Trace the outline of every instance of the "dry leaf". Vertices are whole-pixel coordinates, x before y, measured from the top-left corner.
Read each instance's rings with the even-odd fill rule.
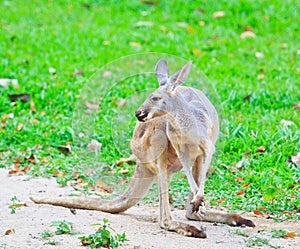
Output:
[[[153,22],[149,21],[140,21],[136,23],[135,26],[136,27],[152,27],[154,25]]]
[[[122,158],[116,162],[116,165],[119,166],[125,163],[134,162],[136,161],[136,157],[132,154],[129,158]]]
[[[136,246],[136,245],[132,248],[135,249],[142,249],[142,247],[140,246]]]
[[[195,30],[190,26],[188,26],[187,29],[188,32],[194,34],[195,32]]]
[[[81,174],[78,172],[74,172],[73,175],[73,176],[76,180],[79,176]]]
[[[256,210],[253,211],[255,215],[262,216],[264,214],[262,212],[256,209]]]
[[[284,235],[284,239],[294,239],[295,237],[296,235],[297,237],[297,233],[295,232],[292,232],[288,233]]]
[[[128,174],[129,172],[130,171],[126,169],[122,169],[121,171],[120,169],[118,173],[121,174]]]
[[[220,18],[225,16],[225,12],[223,11],[216,11],[218,12],[214,12],[213,15],[214,18]]]
[[[53,176],[60,177],[65,175],[67,173],[64,173],[56,170],[53,172]]]
[[[245,196],[245,191],[243,190],[238,190],[237,192],[236,190],[236,195],[241,196]]]
[[[60,152],[66,155],[71,155],[71,149],[70,145],[64,146],[61,145],[56,148],[60,151],[58,152]]]
[[[237,162],[235,166],[236,168],[240,168],[244,166],[246,161],[248,160],[244,157],[238,162]]]
[[[250,38],[256,38],[255,32],[254,34],[252,31],[243,31],[245,32],[241,33],[240,37],[241,39]]]
[[[149,5],[157,5],[158,3],[159,2],[151,1],[142,1],[142,4]]]
[[[8,85],[11,84],[15,87],[19,86],[18,85],[18,80],[14,79],[9,79],[3,78],[5,79],[0,79],[0,86],[6,87],[10,86]]]
[[[137,42],[132,42],[134,41],[130,42],[129,44],[131,47],[142,48],[141,44]]]
[[[217,201],[218,203],[219,204],[223,203],[225,200],[225,198],[222,198]]]
[[[295,165],[300,167],[300,152],[297,152],[296,155],[292,155],[291,158],[292,161]]]
[[[93,139],[87,146],[89,150],[93,151],[97,151],[101,149],[102,145],[102,144],[97,141]]]
[[[28,162],[33,164],[37,164],[38,161],[35,155],[32,153],[29,157],[25,158],[25,161],[29,161]]]
[[[44,156],[41,160],[41,162],[46,163],[50,160],[49,159],[45,157]]]
[[[18,123],[17,130],[17,131],[21,131],[23,129],[24,125],[25,124],[20,123],[19,125]]]
[[[106,46],[110,45],[110,41],[105,40],[105,42],[104,40],[102,44]]]
[[[127,101],[126,99],[121,99],[117,101],[115,101],[115,103],[116,105],[122,107],[126,105]]]
[[[97,181],[96,182],[96,187],[102,191],[102,192],[107,193],[107,194],[112,192],[103,181],[99,180]]]
[[[32,112],[36,113],[37,111],[35,107],[35,105],[32,99],[30,103],[30,108]]]
[[[246,184],[245,184],[241,187],[246,189],[250,188],[250,184],[248,183]]]
[[[263,153],[266,149],[266,147],[265,146],[261,146],[255,151],[258,153]]]
[[[17,100],[22,100],[20,101],[25,102],[29,101],[30,97],[31,99],[31,94],[27,94],[26,93],[22,94],[14,94],[8,95],[8,96],[10,100],[10,101],[15,102]]]
[[[112,76],[112,72],[110,71],[106,71],[103,73],[103,77],[108,77]]]
[[[259,79],[264,79],[265,77],[265,75],[264,74],[260,74],[256,77]]]
[[[51,67],[49,69],[49,73],[52,74],[56,74],[56,69]]]
[[[199,26],[203,27],[205,24],[205,22],[203,21],[199,21],[199,24],[198,22]]]
[[[238,182],[244,182],[244,178],[240,177],[236,177],[235,181]]]
[[[99,109],[99,105],[97,104],[92,104],[87,101],[86,100],[85,104],[88,109],[94,110],[98,110]]]
[[[299,109],[300,109],[300,102],[295,104],[294,105],[292,109],[294,110]]]
[[[15,233],[14,229],[10,229],[6,230],[4,234],[7,235],[11,235],[9,234]]]
[[[282,120],[281,119],[280,124],[284,126],[290,126],[295,124],[291,121],[289,120],[288,120]]]
[[[38,121],[37,119],[33,119],[29,121],[30,124],[34,124],[39,122]]]
[[[261,52],[255,52],[256,59],[257,57],[259,59],[264,57],[264,54]]]

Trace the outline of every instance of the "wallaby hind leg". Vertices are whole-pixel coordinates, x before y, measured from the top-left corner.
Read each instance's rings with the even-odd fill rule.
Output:
[[[168,174],[166,168],[164,168],[165,164],[158,164],[158,176],[157,174],[158,182],[159,193],[160,209],[160,226],[165,229],[170,231],[174,231],[178,233],[186,236],[190,236],[198,238],[206,238],[206,236],[205,232],[193,226],[174,220],[174,219],[171,214],[170,209],[169,203],[168,188]]]
[[[49,204],[57,206],[61,206],[69,208],[73,208],[93,210],[97,210],[112,213],[117,213],[122,212],[128,209],[133,206],[142,199],[147,192],[152,183],[154,178],[154,174],[148,170],[148,168],[144,164],[137,163],[136,169],[134,174],[128,186],[126,191],[120,196],[114,199],[110,200],[105,200],[100,198],[88,197],[59,197],[37,196],[31,196],[30,199],[36,203],[41,204]]]

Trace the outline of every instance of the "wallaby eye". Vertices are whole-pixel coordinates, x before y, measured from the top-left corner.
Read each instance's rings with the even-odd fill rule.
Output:
[[[162,98],[158,97],[155,97],[155,96],[150,99],[153,101],[158,101]]]

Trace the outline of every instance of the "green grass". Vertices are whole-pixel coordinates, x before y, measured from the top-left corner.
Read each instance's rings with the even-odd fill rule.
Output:
[[[299,35],[300,9],[298,1],[260,1],[187,1],[159,1],[154,5],[142,4],[142,1],[131,1],[127,4],[116,1],[28,1],[0,1],[0,78],[18,79],[19,87],[0,87],[0,167],[8,168],[20,157],[20,168],[29,164],[25,159],[33,153],[40,162],[30,165],[31,169],[26,174],[49,176],[55,175],[59,172],[67,174],[59,178],[60,183],[73,178],[73,174],[78,171],[90,187],[95,184],[98,174],[106,173],[109,179],[120,170],[114,164],[120,157],[129,155],[128,142],[134,126],[134,118],[127,123],[125,136],[121,126],[111,126],[110,122],[116,118],[119,107],[115,105],[115,101],[129,96],[146,88],[147,78],[140,76],[124,79],[121,85],[108,89],[97,117],[98,123],[93,137],[103,144],[99,155],[90,156],[90,161],[85,160],[74,152],[72,157],[59,152],[57,147],[71,141],[72,149],[74,142],[72,136],[76,128],[72,124],[72,118],[80,92],[90,77],[105,64],[126,55],[151,51],[172,54],[190,60],[213,82],[220,99],[216,103],[222,115],[222,134],[217,155],[206,185],[207,199],[214,205],[221,205],[233,210],[251,211],[261,209],[275,217],[282,218],[283,211],[290,212],[287,217],[299,218],[300,200],[299,188],[300,168],[291,163],[286,163],[292,154],[300,151],[299,110],[292,110],[293,105],[300,101],[300,77]],[[187,191],[187,181],[178,173],[172,182],[177,206],[181,206]],[[12,106],[7,94],[31,93],[37,112],[32,112],[29,101],[25,103],[18,101]],[[248,25],[252,28],[257,38],[240,39],[240,35]],[[236,163],[240,161],[246,152],[248,160],[243,167],[233,170]],[[135,27],[139,21],[152,21],[153,27]],[[245,184],[251,184],[243,196],[237,196],[235,191],[242,190]],[[126,138],[118,141],[119,151],[114,142],[119,131]],[[221,10],[226,13],[223,18],[214,18],[213,13]],[[284,127],[280,120],[291,120],[295,125]],[[266,146],[265,153],[255,153],[259,146]],[[264,58],[256,58],[255,52],[263,52]],[[124,165],[124,169],[129,169],[129,177],[133,170],[132,166]],[[73,75],[77,70],[82,70],[84,75]],[[56,74],[49,73],[49,68],[56,68]],[[137,108],[137,104],[126,108],[131,111]],[[129,42],[138,42],[140,46],[131,46]],[[236,177],[243,178],[243,182],[236,182]],[[249,101],[242,100],[251,93]],[[199,26],[199,21],[204,21],[204,26]],[[124,175],[114,177],[119,181]],[[224,202],[217,204],[221,198],[225,198]],[[190,28],[182,27],[182,21]],[[14,118],[6,116],[13,112]],[[24,127],[18,130],[20,123]],[[154,80],[151,87],[156,87]]]

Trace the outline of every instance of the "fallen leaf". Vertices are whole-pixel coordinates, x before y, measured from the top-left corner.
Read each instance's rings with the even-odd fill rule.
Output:
[[[157,5],[158,3],[159,2],[151,1],[142,1],[142,4],[148,5],[152,6],[150,5]]]
[[[118,173],[121,174],[128,174],[129,172],[129,170],[125,169],[121,169],[123,170],[119,170]]]
[[[49,69],[49,73],[52,74],[56,74],[56,69],[51,67]]]
[[[60,152],[66,155],[71,155],[71,149],[70,145],[65,146],[61,145],[56,148],[60,151],[58,152]]]
[[[3,78],[5,79],[0,79],[0,86],[4,87],[8,87],[9,85],[10,84],[11,84],[15,87],[19,86],[18,85],[18,80],[14,79],[7,79]]]
[[[136,161],[136,157],[132,154],[129,158],[122,158],[116,162],[116,165],[119,166],[125,163],[134,162]]]
[[[203,27],[205,24],[205,22],[203,21],[199,21],[199,24],[198,22],[199,26]]]
[[[291,121],[289,120],[288,120],[282,120],[281,119],[280,124],[284,126],[290,126],[295,124]]]
[[[98,110],[99,109],[99,105],[97,104],[92,104],[87,101],[86,100],[85,104],[88,109],[94,110]]]
[[[263,213],[260,211],[256,209],[256,210],[253,211],[255,215],[262,216],[263,216]]]
[[[244,103],[245,102],[250,102],[252,94],[249,94],[247,95],[243,98]]]
[[[252,31],[243,31],[245,32],[241,33],[240,37],[241,39],[250,38],[254,38],[252,39],[256,38],[255,32],[254,34]]]
[[[29,157],[25,158],[25,161],[29,161],[28,162],[33,164],[37,164],[38,161],[35,155],[32,153]]]
[[[97,181],[96,182],[96,187],[100,190],[105,193],[110,193],[112,192],[103,181],[99,180]]]
[[[225,200],[225,198],[222,198],[217,201],[218,203],[219,204],[223,203]]]
[[[297,152],[296,155],[292,155],[291,158],[292,161],[295,165],[300,167],[300,152]]]
[[[258,153],[263,153],[266,149],[266,147],[265,146],[261,146],[255,151]]]
[[[7,230],[6,230],[4,234],[7,235],[9,235],[16,232],[15,231],[14,229],[9,229]]]
[[[89,240],[83,240],[81,241],[82,245],[82,246],[86,246],[91,245],[92,241],[91,243]]]
[[[17,131],[21,131],[23,129],[24,125],[25,124],[20,123],[19,125],[18,123],[17,130]]]
[[[97,151],[101,149],[102,145],[101,143],[100,143],[96,140],[92,139],[91,141],[87,146],[89,150],[93,151]]]
[[[105,42],[104,40],[102,44],[106,46],[110,45],[110,41],[105,40]]]
[[[190,26],[188,26],[187,29],[188,32],[194,34],[195,32],[195,30]]]
[[[240,177],[236,177],[235,181],[238,182],[244,182],[244,178]]]
[[[112,72],[110,71],[106,71],[103,73],[103,77],[108,77],[112,76]]]
[[[41,162],[46,163],[50,160],[49,159],[45,157],[44,156],[41,160]]]
[[[244,29],[244,31],[253,31],[253,28],[250,26],[246,26]]]
[[[142,247],[140,246],[136,246],[136,245],[132,248],[135,249],[142,249]]]
[[[128,44],[132,47],[138,48],[142,48],[141,44],[137,42],[133,42],[133,41]]]
[[[250,188],[250,184],[248,183],[246,184],[245,184],[241,187],[246,189]]]
[[[259,79],[264,79],[265,77],[265,75],[264,74],[260,74],[256,77]]]
[[[115,103],[116,105],[121,107],[125,106],[127,102],[126,99],[121,99],[117,101],[115,101]]]
[[[264,56],[265,55],[261,52],[255,52],[255,57],[259,59],[263,58]]]
[[[65,175],[67,173],[64,173],[56,170],[53,172],[53,176],[55,176],[60,177]]]
[[[247,160],[244,156],[240,161],[235,164],[235,167],[239,169],[240,168],[242,168],[245,164],[245,163]]]
[[[76,72],[75,70],[73,74],[76,75],[80,76],[84,74],[84,71],[82,70],[76,70]]]
[[[31,94],[27,94],[25,93],[23,94],[11,94],[11,95],[9,94],[8,96],[10,100],[10,101],[15,102],[17,100],[21,100],[23,102],[28,102],[31,97]]]
[[[284,235],[284,239],[294,239],[295,237],[296,235],[297,237],[297,233],[295,232],[292,232],[288,233]]]
[[[9,206],[9,208],[13,209],[23,207],[23,206],[27,207],[27,204],[25,203],[16,203]]]
[[[37,111],[35,107],[35,105],[32,99],[30,102],[30,108],[32,112],[36,113]]]
[[[236,190],[236,195],[239,196],[245,196],[245,191],[243,190],[238,190],[237,192]]]
[[[230,168],[230,172],[232,173],[236,173],[237,171],[237,169],[235,168]]]
[[[300,102],[295,104],[294,105],[292,109],[294,110],[299,109],[300,109]]]
[[[78,172],[74,172],[73,175],[73,176],[76,180],[79,176],[81,174]]]
[[[213,15],[214,18],[220,18],[225,16],[225,12],[223,11],[216,11],[218,12],[214,12]]]
[[[136,27],[152,27],[154,25],[153,22],[149,21],[140,21],[136,23],[135,26]]]
[[[39,122],[38,121],[37,119],[33,119],[29,121],[30,124],[34,124]]]

